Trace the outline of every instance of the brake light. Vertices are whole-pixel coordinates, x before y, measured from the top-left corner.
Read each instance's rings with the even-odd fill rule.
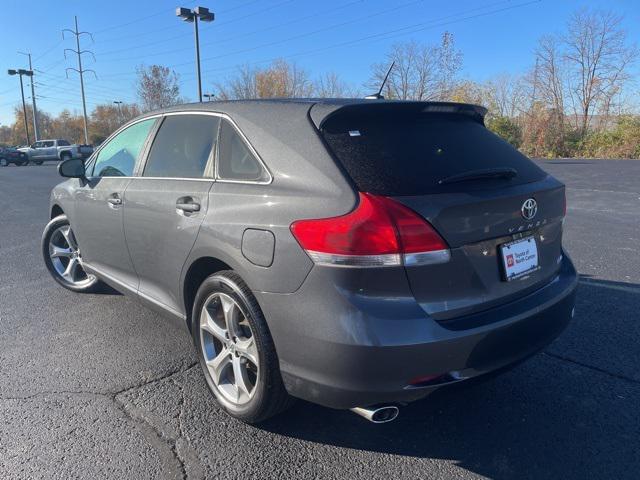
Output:
[[[292,233],[307,253],[316,263],[323,264],[364,267],[371,266],[418,265],[443,263],[449,260],[450,254],[447,244],[428,222],[411,209],[389,198],[365,193],[359,193],[359,204],[352,212],[338,217],[295,221],[291,226]]]

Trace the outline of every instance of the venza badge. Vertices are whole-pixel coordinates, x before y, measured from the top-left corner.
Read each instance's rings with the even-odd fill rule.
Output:
[[[533,219],[537,212],[537,203],[535,199],[529,197],[523,204],[521,208],[521,213],[524,219],[529,220]]]

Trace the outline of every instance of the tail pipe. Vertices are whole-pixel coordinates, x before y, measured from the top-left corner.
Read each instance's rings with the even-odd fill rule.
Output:
[[[396,419],[399,413],[399,409],[397,406],[389,405],[381,405],[383,406],[363,407],[357,407],[349,409],[354,413],[370,421],[370,422],[378,424],[391,422]]]

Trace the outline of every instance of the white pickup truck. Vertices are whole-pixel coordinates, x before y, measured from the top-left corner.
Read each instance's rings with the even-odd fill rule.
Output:
[[[93,152],[93,147],[89,145],[72,145],[67,140],[61,139],[55,139],[51,140],[41,140],[36,142],[29,147],[17,149],[27,154],[30,162],[40,165],[45,161],[56,160],[54,161],[64,160],[72,158],[88,158]]]

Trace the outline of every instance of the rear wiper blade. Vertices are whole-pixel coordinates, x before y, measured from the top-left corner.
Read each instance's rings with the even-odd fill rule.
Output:
[[[446,184],[483,179],[488,179],[501,178],[510,179],[517,176],[517,170],[513,168],[504,167],[502,168],[494,168],[473,170],[446,177],[438,181],[438,184],[442,185]]]

